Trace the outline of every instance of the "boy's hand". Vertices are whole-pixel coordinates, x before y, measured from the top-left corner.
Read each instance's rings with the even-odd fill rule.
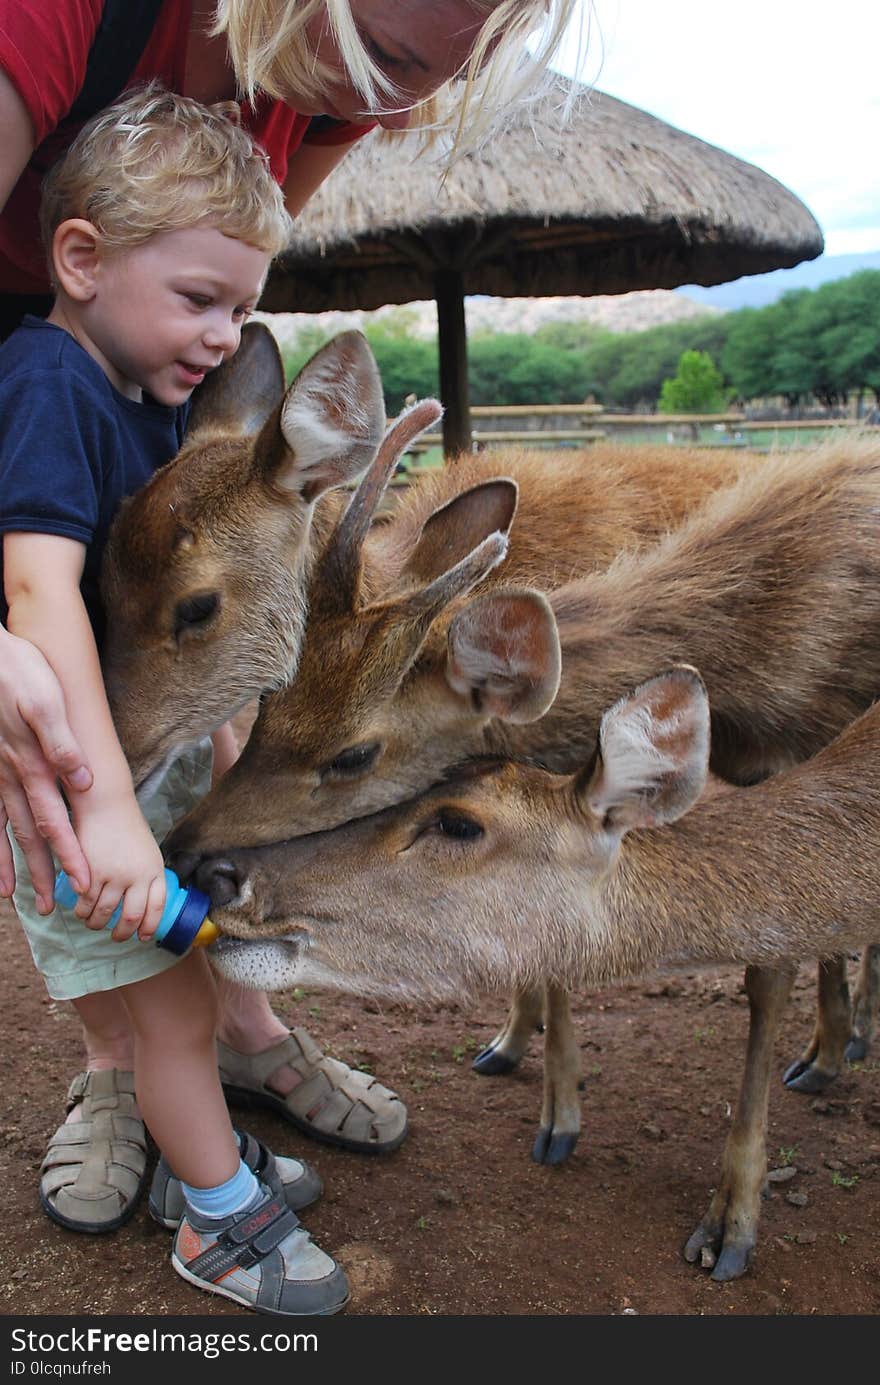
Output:
[[[75,913],[90,929],[103,929],[119,903],[123,900],[123,911],[110,936],[116,941],[125,941],[136,933],[143,942],[153,937],[162,915],[166,891],[162,854],[133,798],[128,801],[117,801],[75,816],[77,831],[90,867],[91,883],[89,890],[80,897]]]

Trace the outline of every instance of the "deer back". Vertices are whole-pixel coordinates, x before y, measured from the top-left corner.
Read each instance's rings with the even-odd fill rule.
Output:
[[[731,782],[749,783],[814,754],[874,701],[880,691],[880,551],[876,539],[880,500],[880,441],[867,434],[769,458],[761,468],[711,496],[685,522],[654,545],[619,556],[605,571],[591,574],[549,595],[560,633],[563,672],[559,695],[547,715],[528,729],[494,721],[485,738],[487,753],[530,757],[551,768],[566,770],[590,743],[604,708],[621,692],[671,661],[695,664],[704,677],[712,705],[712,769]]]
[[[265,700],[242,758],[174,835],[176,850],[208,851],[229,844],[271,840],[344,821],[414,794],[435,780],[445,767],[483,749],[486,727],[498,720],[519,726],[524,739],[556,695],[560,674],[559,640],[545,594],[672,527],[707,494],[741,473],[762,467],[763,459],[724,454],[605,446],[582,456],[505,450],[462,459],[413,485],[393,514],[364,537],[357,577],[344,583],[346,596],[338,600],[338,566],[317,563],[310,591],[310,614],[295,680]],[[509,529],[506,560],[479,545]]]

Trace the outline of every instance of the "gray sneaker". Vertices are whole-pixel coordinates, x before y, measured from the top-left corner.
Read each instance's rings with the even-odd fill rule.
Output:
[[[322,1180],[316,1170],[304,1160],[274,1156],[262,1142],[245,1131],[236,1131],[241,1157],[260,1182],[292,1210],[298,1212],[315,1202],[321,1195],[323,1188]],[[185,1200],[182,1187],[163,1155],[156,1166],[149,1194],[149,1211],[154,1220],[171,1231],[179,1226],[185,1210]]]
[[[345,1308],[351,1293],[343,1270],[313,1243],[293,1212],[264,1186],[262,1200],[248,1211],[219,1219],[204,1218],[188,1208],[175,1235],[171,1258],[174,1269],[189,1283],[260,1312],[277,1315],[332,1315]]]

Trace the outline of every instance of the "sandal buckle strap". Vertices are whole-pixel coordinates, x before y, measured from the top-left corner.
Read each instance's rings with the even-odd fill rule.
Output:
[[[261,1140],[246,1131],[237,1131],[241,1159],[259,1179],[263,1175],[272,1156],[270,1152]]]
[[[81,1072],[72,1079],[69,1087],[67,1096],[68,1108],[68,1112],[76,1104],[83,1099],[88,1086],[89,1078],[89,1072]]]
[[[255,1211],[242,1221],[235,1224],[224,1231],[223,1236],[232,1245],[244,1245],[252,1243],[259,1249],[270,1249],[299,1226],[298,1219],[285,1203],[275,1196],[259,1205]]]
[[[300,1222],[293,1212],[276,1197],[264,1202],[247,1218],[220,1233],[215,1244],[187,1264],[187,1269],[200,1277],[214,1281],[222,1277],[236,1267],[250,1269],[261,1261],[289,1235],[300,1227]]]

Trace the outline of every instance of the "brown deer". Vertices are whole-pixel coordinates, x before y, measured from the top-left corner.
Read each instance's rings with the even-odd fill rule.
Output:
[[[102,581],[108,618],[103,670],[116,725],[136,783],[141,784],[175,751],[215,729],[248,700],[282,683],[295,667],[305,619],[307,586],[315,553],[321,550],[343,509],[344,497],[329,490],[346,485],[379,456],[396,458],[406,443],[436,419],[440,409],[432,400],[412,410],[382,442],[385,423],[383,394],[374,358],[362,334],[351,332],[336,337],[310,360],[286,392],[281,357],[269,331],[253,323],[244,330],[239,353],[207,380],[195,397],[184,449],[120,509],[106,553]]]
[[[703,670],[713,701],[713,770],[731,782],[749,783],[813,753],[873,700],[880,685],[880,555],[875,522],[880,504],[880,446],[872,439],[848,441],[752,463],[737,483],[719,490],[675,530],[650,547],[633,545],[605,569],[553,589],[553,580],[571,572],[586,540],[569,541],[575,520],[587,530],[592,503],[597,535],[606,534],[611,474],[600,467],[590,500],[564,496],[558,508],[545,503],[540,478],[506,468],[520,479],[519,509],[506,562],[478,592],[446,605],[427,628],[413,629],[409,613],[423,576],[417,563],[387,565],[378,583],[373,552],[346,555],[347,589],[317,565],[299,670],[291,685],[265,699],[252,737],[236,767],[170,838],[169,849],[185,872],[203,855],[327,828],[420,792],[464,759],[503,754],[564,773],[582,760],[603,708],[625,687],[668,660],[691,660]],[[557,1163],[571,1152],[580,1125],[577,1046],[559,995],[549,1040],[544,1107],[534,1157]],[[836,1074],[851,1030],[842,960],[821,968],[819,1024],[809,1050],[785,1075],[795,1090],[816,1090]],[[539,991],[519,995],[506,1027],[475,1064],[478,1070],[499,1071],[517,1062],[546,1002]],[[436,496],[420,485],[374,544],[389,550],[401,532],[417,533]],[[866,1044],[876,1003],[876,952],[866,952],[855,1019]],[[554,619],[563,645],[560,693],[546,714],[535,721],[536,708],[549,700],[558,677]],[[678,476],[660,481],[666,495],[681,496],[688,464],[678,461]],[[546,597],[498,585],[512,581],[539,581]],[[621,485],[613,499],[632,504]],[[472,480],[469,461],[455,470]]]
[[[341,609],[356,586],[359,600],[376,596],[367,625],[341,634],[351,663],[361,659],[358,639],[389,672],[389,697],[396,687],[396,670],[425,635],[434,617],[489,573],[502,556],[519,489],[521,517],[507,568],[515,578],[550,587],[675,524],[701,497],[758,460],[713,453],[670,454],[603,448],[585,470],[579,457],[520,453],[465,461],[413,489],[391,523],[366,530],[403,446],[436,417],[440,407],[426,400],[404,415],[376,452],[383,422],[377,372],[363,337],[350,333],[334,340],[307,365],[286,394],[278,352],[265,329],[248,327],[239,353],[200,391],[184,452],[125,506],[110,540],[103,578],[109,618],[104,670],[117,725],[137,782],[146,789],[149,775],[183,744],[209,731],[256,694],[286,681],[295,670],[305,615],[305,589],[315,566],[312,619],[320,630]],[[532,679],[532,665],[556,649],[556,636],[545,608],[531,620],[532,600],[504,597],[481,608],[523,648],[523,619],[530,644],[516,684],[503,675],[510,717],[539,717],[556,690],[557,672]],[[360,470],[373,454],[376,459],[346,510],[338,493],[320,494]],[[527,997],[516,1015],[542,1010],[543,999]],[[319,674],[326,714],[333,717],[322,667]],[[342,779],[352,768],[343,754],[335,767]],[[334,691],[339,706],[343,669],[337,668]],[[392,590],[400,598],[382,608],[381,594]],[[487,708],[503,694],[497,689],[485,692]],[[490,1054],[483,1070],[498,1070],[498,1057]],[[299,827],[289,818],[279,834]]]
[[[556,584],[676,522],[707,490],[730,479],[749,462],[708,453],[657,459],[611,448],[587,478],[578,460],[521,452],[514,457],[475,459],[415,488],[393,524],[367,530],[402,451],[441,414],[436,401],[421,401],[405,412],[383,440],[384,409],[377,367],[363,335],[351,331],[335,338],[313,357],[286,392],[280,355],[268,330],[253,323],[244,330],[240,350],[196,393],[185,448],[121,509],[108,544],[102,581],[108,620],[103,669],[115,721],[138,785],[176,749],[212,730],[249,700],[288,681],[296,670],[313,570],[321,556],[321,610],[353,581],[365,595],[393,581],[413,594],[415,608],[433,602],[439,609],[481,579],[501,560],[516,505],[517,483],[502,476],[510,469],[526,488],[530,532],[517,536],[517,576]],[[351,501],[338,490],[373,463]],[[570,543],[551,548],[563,516],[570,522]],[[412,611],[416,626],[426,625],[426,611]]]
[[[434,638],[469,588],[479,581],[481,596],[455,628],[460,650],[498,661],[497,686],[467,693],[468,704],[481,697],[485,713],[533,726],[553,699],[559,680],[557,638],[551,614],[532,594],[492,593],[498,579],[494,556],[479,546],[494,529],[506,532],[518,504],[503,570],[505,578],[551,587],[576,573],[609,563],[616,554],[673,526],[708,490],[764,463],[757,458],[698,452],[680,454],[607,447],[592,455],[587,469],[580,457],[507,452],[501,457],[468,458],[412,487],[389,521],[353,540],[341,526],[316,565],[309,596],[308,633],[288,697],[267,699],[245,752],[247,766],[222,793],[245,786],[249,802],[232,807],[236,843],[273,839],[335,823],[418,791],[431,781],[419,759],[408,761],[413,725],[407,710],[402,711],[400,753],[386,757],[392,784],[369,776],[371,747],[357,733],[356,718],[360,711],[398,721],[400,682],[432,628]],[[534,1028],[545,1018],[548,1026],[546,1074],[555,1096],[544,1104],[555,1114],[539,1135],[536,1157],[556,1161],[569,1153],[580,1124],[574,1042],[566,1016],[549,1016],[544,994],[516,998],[509,1027],[523,1036],[520,1057]],[[371,468],[359,489],[377,503],[392,463],[391,455]],[[473,1065],[488,1075],[505,1070],[494,1049]],[[459,700],[452,698],[453,761]],[[442,744],[438,770],[449,763],[448,748]],[[351,801],[360,786],[367,792],[364,801]],[[374,804],[369,795],[374,784],[381,795]],[[301,713],[312,702],[314,717]]]
[[[764,1173],[767,1102],[773,1041],[799,959],[825,956],[861,942],[874,925],[880,877],[880,704],[872,708],[811,759],[749,788],[731,788],[698,801],[705,784],[712,740],[706,691],[696,671],[680,666],[621,697],[600,720],[597,746],[577,774],[560,775],[517,764],[477,766],[417,799],[335,829],[275,845],[239,850],[199,872],[199,882],[211,890],[222,935],[213,952],[216,967],[239,982],[267,987],[308,984],[411,1000],[459,1000],[499,987],[599,985],[669,967],[744,962],[751,1019],[744,1074],[717,1190],[683,1253],[713,1267],[713,1279],[728,1280],[745,1272],[755,1246]]]

